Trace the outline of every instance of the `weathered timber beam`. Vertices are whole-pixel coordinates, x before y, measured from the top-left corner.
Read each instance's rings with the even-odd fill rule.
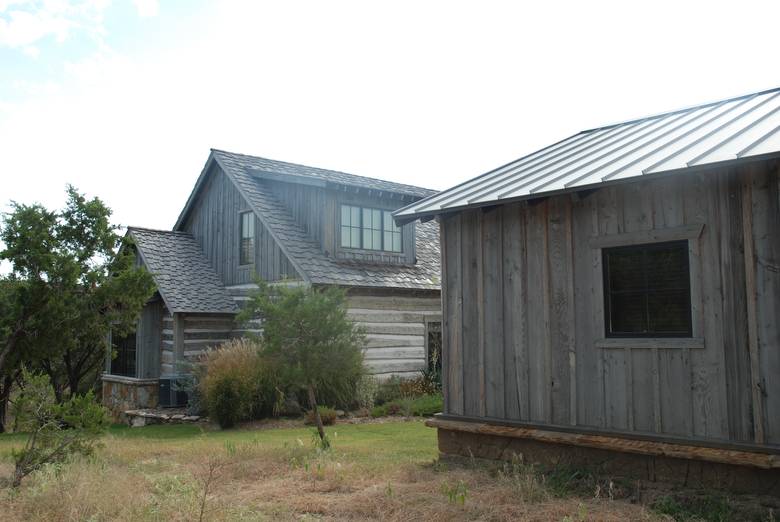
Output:
[[[588,434],[554,431],[532,428],[493,425],[484,423],[456,421],[433,418],[426,421],[426,426],[447,430],[485,435],[534,440],[542,442],[592,448],[638,454],[707,461],[735,465],[748,466],[765,469],[780,469],[780,455],[691,445]]]

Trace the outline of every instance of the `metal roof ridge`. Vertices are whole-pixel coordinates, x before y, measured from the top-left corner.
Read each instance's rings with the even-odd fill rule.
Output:
[[[763,95],[776,91],[780,91],[780,86],[746,94],[739,95],[712,101],[700,104],[695,104],[672,110],[666,111],[660,113],[618,122],[581,131],[587,133],[599,130],[607,129],[612,127],[639,122],[660,117],[707,107],[724,103],[735,101],[744,98]]]

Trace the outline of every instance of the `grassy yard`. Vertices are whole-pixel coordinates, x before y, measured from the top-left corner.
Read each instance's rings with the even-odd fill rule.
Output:
[[[193,426],[155,426],[131,429],[115,426],[106,437],[104,446],[92,459],[75,461],[59,467],[43,470],[28,478],[19,491],[0,490],[0,520],[198,520],[203,509],[203,520],[456,520],[553,520],[558,521],[605,520],[672,520],[626,499],[609,499],[613,492],[609,484],[570,479],[569,475],[542,475],[521,464],[490,467],[476,463],[455,464],[437,461],[436,432],[418,421],[365,424],[339,424],[328,429],[333,442],[332,450],[323,453],[314,448],[311,428],[246,429],[227,431],[206,430]],[[23,441],[20,435],[0,435],[0,475],[11,474],[11,449]]]

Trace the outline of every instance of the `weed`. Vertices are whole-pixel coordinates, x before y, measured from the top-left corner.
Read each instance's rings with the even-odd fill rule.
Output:
[[[443,493],[448,499],[449,503],[457,503],[464,505],[467,497],[468,489],[466,483],[462,480],[458,480],[458,482],[453,484],[448,483],[447,481],[443,482],[441,488]]]

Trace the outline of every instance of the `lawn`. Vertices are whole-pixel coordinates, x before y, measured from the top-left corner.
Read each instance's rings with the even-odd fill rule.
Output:
[[[184,425],[137,428],[112,427],[102,447],[91,459],[82,459],[40,471],[28,478],[19,490],[0,489],[0,520],[199,520],[228,520],[466,520],[664,520],[647,508],[619,499],[611,500],[608,490],[600,484],[572,486],[560,477],[542,475],[522,464],[488,466],[475,462],[451,463],[437,460],[436,433],[418,420],[360,424],[338,424],[329,428],[333,449],[323,453],[314,447],[311,428],[240,429],[224,431]],[[24,441],[20,435],[0,435],[0,475],[11,474],[11,449]]]

